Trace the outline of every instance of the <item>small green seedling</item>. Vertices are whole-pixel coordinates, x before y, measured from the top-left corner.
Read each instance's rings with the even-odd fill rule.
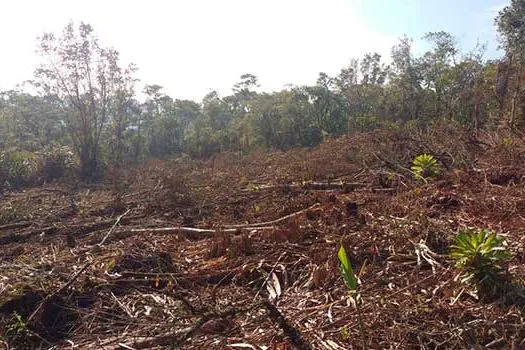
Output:
[[[347,287],[352,294],[357,294],[357,280],[353,272],[353,269],[349,260],[347,256],[345,248],[341,246],[338,252],[338,258],[340,262],[341,266],[341,273]]]
[[[11,323],[7,325],[5,335],[10,338],[14,338],[16,337],[23,336],[24,333],[27,329],[26,325],[21,315],[19,314],[15,311],[13,314],[12,322]]]
[[[432,178],[438,177],[441,173],[441,167],[435,157],[429,154],[421,154],[414,158],[411,169],[417,179],[421,179]]]
[[[367,349],[365,332],[364,331],[364,325],[362,319],[360,305],[360,297],[358,294],[357,286],[358,287],[357,279],[354,274],[352,266],[348,258],[345,248],[341,245],[338,252],[338,258],[340,263],[342,276],[349,291],[349,295],[352,301],[356,308],[362,341],[363,349]]]

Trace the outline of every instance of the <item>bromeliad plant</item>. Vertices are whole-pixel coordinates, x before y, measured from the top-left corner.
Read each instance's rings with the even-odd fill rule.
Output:
[[[414,158],[411,169],[417,179],[422,179],[438,177],[441,173],[441,167],[435,157],[429,154],[421,154]]]
[[[494,282],[503,269],[502,265],[506,260],[510,258],[510,255],[503,245],[503,239],[497,236],[491,231],[484,229],[466,229],[460,231],[456,237],[455,243],[451,248],[450,256],[454,259],[457,266],[464,271],[465,275],[464,281],[472,281],[479,287],[488,282]]]
[[[364,325],[362,319],[360,305],[361,299],[359,294],[357,290],[358,286],[357,279],[354,274],[352,266],[349,260],[344,247],[340,246],[338,253],[338,258],[340,263],[341,269],[341,273],[346,285],[349,290],[349,295],[353,304],[354,304],[356,308],[359,326],[363,345],[363,349],[367,349],[366,343],[366,339],[364,329]]]

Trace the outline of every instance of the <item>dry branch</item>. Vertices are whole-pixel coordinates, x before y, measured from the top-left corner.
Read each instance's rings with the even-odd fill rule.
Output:
[[[267,185],[266,184],[260,185],[255,185],[255,190],[272,189],[285,189],[287,190],[298,189],[316,191],[335,191],[350,192],[362,188],[369,186],[370,185],[366,183],[348,182],[344,182],[313,182],[295,183],[289,184]],[[242,191],[252,191],[254,189],[246,188]]]
[[[132,229],[128,231],[132,233],[149,232],[155,232],[178,233],[197,233],[205,235],[203,236],[208,236],[217,232],[236,233],[239,229],[254,230],[274,230],[275,228],[274,226],[250,227],[227,228],[225,229],[206,229],[187,227],[177,226],[172,227],[152,228]]]
[[[27,318],[26,323],[29,324],[30,322],[35,316],[38,312],[43,306],[46,303],[54,297],[61,293],[72,285],[77,278],[93,263],[89,262],[88,262],[65,284],[56,291],[54,293],[50,294],[40,302],[39,306],[35,309],[31,315]]]
[[[272,321],[276,323],[290,339],[293,343],[300,350],[309,350],[313,348],[304,338],[298,329],[291,324],[282,314],[277,308],[276,306],[269,302],[264,302],[264,305],[268,311]]]
[[[131,211],[131,209],[128,209],[128,210],[118,217],[115,222],[111,228],[98,245],[101,246],[102,246],[113,231],[115,228],[119,223],[121,219]]]
[[[2,225],[0,225],[0,231],[7,230],[11,229],[24,228],[31,226],[32,223],[30,222],[16,222],[18,223],[13,223]]]
[[[319,207],[320,205],[319,203],[315,203],[315,204],[305,209],[303,209],[299,211],[274,220],[260,223],[246,224],[240,224],[224,225],[224,227],[229,228],[247,228],[245,229],[252,228],[261,228],[263,227],[277,224],[292,218],[300,215],[306,212],[315,208]]]
[[[262,306],[263,304],[258,303],[239,309],[231,307],[223,312],[217,313],[213,312],[205,313],[193,326],[184,328],[171,333],[171,334],[148,338],[142,341],[138,341],[128,345],[127,344],[119,343],[116,347],[112,348],[115,350],[120,349],[145,349],[162,346],[172,346],[184,343],[189,338],[196,333],[203,329],[206,323],[211,320],[218,319],[224,319],[229,318],[241,313],[245,313]]]

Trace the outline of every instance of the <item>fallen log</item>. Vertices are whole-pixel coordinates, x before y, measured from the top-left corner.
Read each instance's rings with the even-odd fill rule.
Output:
[[[282,329],[285,335],[289,337],[293,344],[300,350],[311,350],[312,348],[311,344],[305,339],[300,331],[288,320],[284,316],[277,308],[276,306],[266,300],[263,304],[268,311],[270,319]]]
[[[86,235],[96,231],[112,227],[115,222],[114,218],[110,220],[108,220],[92,223],[82,223],[77,225],[65,226],[61,225],[38,228],[33,229],[22,232],[0,236],[0,245],[3,245],[11,243],[21,243],[29,241],[32,237],[37,236],[53,235],[54,234],[75,232],[75,235]],[[144,217],[140,215],[126,218],[121,218],[120,223],[128,223],[139,218]]]
[[[350,182],[304,182],[302,183],[281,184],[275,185],[258,185],[252,184],[242,190],[249,192],[266,189],[278,189],[291,190],[296,189],[300,190],[323,191],[334,191],[349,192],[353,191],[357,189],[364,188],[370,185],[366,183]]]
[[[126,231],[133,233],[148,232],[154,232],[177,233],[197,233],[205,235],[211,235],[217,232],[235,233],[239,230],[273,230],[276,228],[273,226],[263,226],[249,227],[228,228],[208,229],[195,228],[189,227],[176,226],[172,227],[151,228],[131,229]]]
[[[258,228],[268,226],[272,226],[274,225],[295,217],[307,212],[307,211],[312,210],[320,206],[319,202],[305,209],[303,209],[299,211],[274,220],[265,222],[248,224],[235,224],[225,225],[223,226],[229,229],[232,228],[239,228],[243,229],[254,228]]]
[[[52,226],[49,227],[46,227],[29,231],[30,232],[25,232],[17,234],[14,233],[3,236],[0,236],[0,245],[3,245],[13,243],[23,243],[29,241],[33,236],[50,234],[49,235],[57,233],[59,228]]]
[[[352,191],[356,189],[363,188],[369,185],[365,183],[357,183],[337,182],[333,183],[329,182],[326,183],[322,182],[306,182],[301,185],[301,189],[314,190],[319,190],[323,191],[330,190],[339,190],[344,192],[348,192]]]
[[[223,225],[219,228],[215,229],[208,229],[178,226],[154,228],[144,228],[132,229],[119,232],[119,236],[122,237],[122,235],[145,232],[174,233],[195,233],[204,236],[210,236],[218,232],[235,233],[241,230],[256,231],[273,230],[277,229],[275,225],[300,215],[316,208],[320,206],[319,202],[307,208],[274,220],[265,222],[248,224],[231,224]]]

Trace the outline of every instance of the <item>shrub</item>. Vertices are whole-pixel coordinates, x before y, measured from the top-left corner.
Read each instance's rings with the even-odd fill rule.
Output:
[[[37,179],[39,174],[40,166],[37,155],[34,153],[23,151],[5,151],[0,153],[0,176],[3,184],[6,183],[11,186],[17,187],[34,183]]]
[[[42,165],[41,174],[44,181],[51,181],[62,178],[76,167],[76,162],[73,151],[68,146],[64,146],[60,147],[50,147],[41,152],[42,160]]]
[[[421,179],[425,179],[431,177],[438,177],[441,173],[441,167],[437,161],[432,155],[428,154],[421,154],[414,158],[411,168],[416,178]]]
[[[484,229],[473,230],[472,228],[467,230],[461,230],[456,237],[454,246],[452,245],[450,254],[458,267],[464,271],[465,275],[464,281],[473,281],[479,286],[487,282],[494,282],[503,269],[502,264],[511,256],[502,245],[503,239],[496,236],[496,234]]]

